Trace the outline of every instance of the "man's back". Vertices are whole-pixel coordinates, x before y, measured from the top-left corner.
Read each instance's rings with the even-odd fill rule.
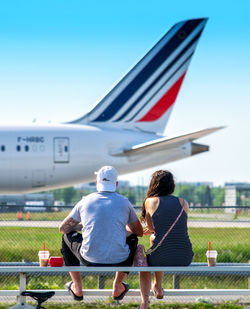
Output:
[[[126,224],[132,223],[137,220],[134,210],[128,199],[115,192],[96,192],[85,197],[75,206],[70,215],[73,219],[81,222],[83,227],[82,232],[83,242],[82,240],[81,254],[83,258],[90,262],[106,264],[119,263],[125,260],[129,254],[129,249],[126,243]]]

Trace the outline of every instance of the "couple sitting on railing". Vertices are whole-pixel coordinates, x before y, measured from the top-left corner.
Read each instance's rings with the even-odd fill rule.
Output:
[[[173,176],[170,172],[161,170],[153,174],[142,208],[141,221],[147,225],[144,230],[129,200],[123,196],[115,192],[118,184],[117,177],[117,171],[112,166],[104,166],[97,173],[96,183],[97,191],[84,197],[76,205],[60,226],[59,230],[63,233],[62,246],[62,252],[66,266],[79,266],[80,262],[87,266],[132,266],[138,240],[136,236],[150,235],[151,253],[147,255],[147,263],[151,266],[186,266],[191,263],[193,255],[192,247],[187,230],[187,221],[188,203],[183,199],[173,196],[175,185]],[[155,272],[155,283],[151,286],[151,272],[140,272],[141,303],[140,308],[144,309],[148,308],[149,297],[151,288],[156,298],[160,299],[164,297],[162,288],[163,272]],[[113,284],[113,298],[118,301],[122,299],[129,290],[129,285],[123,281],[128,273],[122,272],[117,272]],[[70,272],[72,281],[65,285],[75,300],[83,300],[82,289],[82,284],[80,272]]]

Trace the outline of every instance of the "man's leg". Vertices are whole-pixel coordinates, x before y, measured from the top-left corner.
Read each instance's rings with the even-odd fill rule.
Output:
[[[81,238],[81,234],[75,233],[75,237],[74,235],[73,237],[74,233],[69,233],[71,234],[64,234],[62,238],[62,247],[61,251],[63,255],[64,261],[66,266],[80,266],[80,262],[78,257],[77,257],[82,240]],[[82,296],[82,282],[80,272],[69,272],[70,275],[73,282],[73,283],[70,288],[74,293],[74,294],[78,296]]]
[[[69,272],[70,275],[72,279],[73,283],[70,288],[74,293],[74,294],[78,296],[82,296],[83,295],[82,292],[82,283],[81,276],[80,272]]]
[[[127,237],[126,242],[127,243],[129,247],[130,253],[127,259],[127,260],[122,263],[120,263],[120,266],[132,266],[135,253],[138,242],[138,238],[136,235],[132,234],[131,235]],[[127,273],[121,272],[117,272],[113,283],[113,297],[117,297],[118,296],[125,291],[125,288],[123,284],[122,284],[125,279],[127,275]]]
[[[117,297],[122,293],[124,292],[125,288],[123,284],[122,283],[126,277],[127,275],[126,273],[122,272],[116,272],[115,278],[113,284],[113,291],[112,295],[113,297]]]

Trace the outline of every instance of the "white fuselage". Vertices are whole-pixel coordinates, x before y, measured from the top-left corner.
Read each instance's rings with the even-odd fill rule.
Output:
[[[60,125],[50,125],[40,126],[35,124],[28,126],[0,126],[0,194],[32,192],[47,190],[61,187],[70,186],[74,184],[92,181],[95,179],[94,171],[98,170],[102,165],[112,165],[117,168],[120,175],[151,167],[157,165],[186,157],[190,155],[190,147],[179,148],[175,150],[152,153],[148,155],[122,156],[115,156],[114,154],[134,145],[152,140],[160,136],[127,130],[107,129],[92,126],[64,124]]]
[[[208,129],[170,138],[147,132],[164,132],[168,120],[198,41],[207,21],[206,17],[178,22],[161,39],[122,79],[95,107],[86,114],[70,123],[56,125],[0,126],[0,194],[33,192],[53,189],[95,180],[94,172],[104,165],[111,165],[115,167],[120,175],[137,171],[184,158],[201,152],[208,151],[208,147],[204,145],[194,144],[194,140],[212,132],[218,129]]]

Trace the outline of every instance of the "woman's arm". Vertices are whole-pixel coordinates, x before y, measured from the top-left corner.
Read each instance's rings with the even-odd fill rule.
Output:
[[[146,214],[145,218],[146,224],[147,225],[145,230],[144,231],[144,235],[148,235],[154,233],[154,228],[152,220],[153,213],[155,212],[159,205],[159,198],[157,197],[150,197],[152,198],[147,198],[147,200],[145,202],[145,206]]]

